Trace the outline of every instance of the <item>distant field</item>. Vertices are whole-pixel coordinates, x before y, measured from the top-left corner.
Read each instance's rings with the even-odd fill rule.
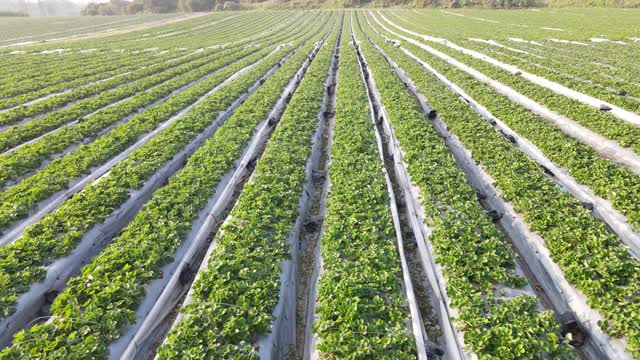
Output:
[[[175,18],[177,14],[152,14],[154,15],[126,16],[66,17],[0,17],[0,46],[16,43],[45,40],[65,37],[115,29],[119,29],[134,25],[158,20]]]
[[[640,10],[609,9],[452,10],[440,9],[360,9],[348,10],[218,12],[121,33],[0,48],[0,360],[36,359],[467,360],[626,360],[640,359]],[[13,36],[1,31],[4,43],[58,37],[164,19],[172,16],[136,18],[11,19]]]
[[[398,15],[401,22],[412,19],[419,22],[421,28],[428,30],[429,35],[440,35],[455,38],[476,37],[486,37],[498,40],[520,37],[530,40],[545,40],[551,38],[556,38],[574,40],[587,40],[592,37],[604,37],[617,40],[628,40],[632,37],[640,37],[640,23],[637,19],[640,15],[640,9],[590,8],[573,8],[567,9],[537,8],[520,10],[452,9],[428,10],[399,10],[390,12]]]

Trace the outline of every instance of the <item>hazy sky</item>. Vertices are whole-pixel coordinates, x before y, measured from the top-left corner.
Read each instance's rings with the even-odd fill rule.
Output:
[[[86,4],[92,2],[100,3],[103,2],[107,2],[110,0],[69,0],[69,1],[80,4]],[[1,1],[3,0],[0,0]]]
[[[107,2],[110,0],[68,0],[70,1],[79,4],[87,4],[91,2],[101,3],[103,2]]]

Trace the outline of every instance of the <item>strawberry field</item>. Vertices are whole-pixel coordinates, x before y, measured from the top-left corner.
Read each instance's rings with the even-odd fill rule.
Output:
[[[57,20],[14,19],[0,26],[0,167],[0,359],[640,359],[640,11],[601,9],[460,10],[450,9],[360,9],[356,10],[270,11],[262,10],[104,19],[92,24],[70,18]]]

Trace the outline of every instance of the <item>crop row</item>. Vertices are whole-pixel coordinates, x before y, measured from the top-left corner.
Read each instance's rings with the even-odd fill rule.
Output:
[[[117,60],[107,60],[107,57],[98,57],[85,62],[102,65],[84,70],[79,68],[68,70],[72,73],[66,76],[71,77],[71,80],[63,81],[56,79],[56,75],[49,75],[39,81],[35,80],[21,80],[17,83],[10,83],[6,85],[8,89],[3,92],[3,98],[0,102],[0,108],[5,109],[21,106],[24,107],[29,106],[28,102],[47,96],[83,85],[98,82],[108,82],[109,78],[116,77],[121,74],[172,59],[177,55],[169,53],[154,57],[148,56],[142,57],[126,56],[122,56]],[[51,78],[51,82],[47,81]]]
[[[24,119],[58,108],[67,104],[74,103],[71,107],[45,116],[45,119],[39,119],[31,123],[40,123],[46,120],[45,124],[52,124],[43,128],[42,124],[34,129],[20,130],[9,139],[14,141],[3,140],[0,150],[4,151],[15,145],[17,141],[27,138],[33,138],[35,134],[39,134],[70,119],[75,119],[117,101],[133,95],[171,77],[171,71],[177,71],[176,67],[185,64],[191,63],[192,68],[182,66],[182,72],[207,64],[207,57],[216,56],[225,50],[205,50],[197,54],[192,54],[178,58],[172,61],[160,61],[156,64],[133,72],[124,76],[119,76],[112,79],[87,86],[78,88],[66,93],[55,96],[31,105],[12,109],[0,114],[0,124],[12,124]],[[246,31],[236,34],[238,40],[252,32]],[[81,102],[77,101],[97,94],[101,95],[87,99]],[[231,47],[239,48],[241,44]],[[30,124],[22,126],[36,126]],[[154,74],[158,75],[146,78]],[[28,134],[23,134],[26,130]]]
[[[175,57],[175,55],[163,54],[154,57],[146,56],[139,61],[132,61],[137,55],[124,56],[121,64],[117,61],[105,61],[98,58],[89,60],[88,64],[104,64],[99,66],[93,66],[86,75],[79,69],[70,66],[70,70],[46,76],[43,80],[47,86],[41,89],[36,89],[20,96],[4,100],[4,107],[14,106],[51,94],[83,84],[89,83],[133,70],[152,63],[161,63]],[[265,19],[265,23],[261,23],[255,28],[247,28],[242,31],[231,32],[231,30],[223,28],[219,30],[220,40],[240,39],[256,31],[267,29],[274,24],[272,19]],[[91,86],[91,90],[83,87],[74,91],[80,93],[70,98],[65,97],[66,101],[58,100],[57,104],[62,104],[97,94],[110,88],[122,84],[123,80],[114,83],[110,80],[108,85],[101,83],[101,87]],[[21,80],[19,86],[13,85],[12,92],[25,92],[31,89],[32,81]],[[31,111],[23,116],[32,116],[52,107],[48,106],[38,112]],[[59,76],[68,76],[70,81],[64,82],[55,80]],[[124,77],[129,81],[136,78],[134,73]],[[60,71],[68,67],[66,63],[62,63]],[[114,71],[104,71],[114,67]],[[215,39],[210,39],[213,44]],[[147,54],[144,50],[141,54]],[[35,79],[33,83],[39,83]],[[24,86],[28,88],[23,90]]]
[[[299,213],[298,206],[306,176],[306,166],[313,144],[313,136],[318,127],[318,115],[322,107],[324,83],[341,25],[337,24],[314,58],[267,145],[264,154],[258,161],[251,179],[245,186],[237,203],[229,215],[229,219],[220,229],[215,238],[215,248],[205,269],[201,270],[192,288],[192,302],[180,311],[184,318],[173,328],[159,354],[159,359],[174,359],[192,354],[212,358],[255,358],[253,340],[268,333],[272,325],[272,314],[279,300],[281,268],[280,264],[293,256],[289,239]]]
[[[197,85],[171,98],[166,102],[144,111],[88,145],[84,145],[49,164],[34,175],[0,193],[5,203],[11,203],[15,212],[4,219],[4,226],[24,215],[40,201],[68,185],[71,180],[87,171],[92,167],[100,164],[135,141],[142,134],[151,130],[224,80],[218,73],[214,73]],[[39,168],[40,164],[52,155],[60,152],[70,145],[89,137],[97,135],[101,130],[115,123],[131,112],[135,112],[143,103],[152,103],[170,94],[180,86],[184,86],[216,70],[220,71],[224,66],[237,61],[236,57],[228,56],[209,63],[206,67],[172,79],[163,86],[159,87],[148,93],[142,92],[129,102],[118,105],[99,113],[85,121],[63,128],[17,150],[1,157],[3,174],[1,178],[3,184]],[[254,51],[236,53],[240,59]],[[24,196],[25,189],[32,189],[32,196]],[[44,188],[38,184],[47,184]]]
[[[524,70],[544,77],[562,84],[573,89],[605,100],[631,111],[639,111],[640,103],[635,98],[626,95],[640,96],[640,86],[622,79],[609,76],[603,76],[601,68],[586,70],[585,67],[577,64],[556,62],[548,58],[541,59],[525,54],[515,54],[505,53],[492,47],[487,47],[472,43],[466,43],[465,47],[482,52],[486,52],[498,60],[516,65]]]
[[[595,194],[611,201],[614,207],[627,217],[627,221],[635,227],[640,227],[640,181],[635,173],[628,168],[617,165],[611,161],[598,155],[594,149],[568,136],[558,128],[547,123],[538,116],[481,83],[468,77],[465,73],[449,66],[443,61],[420,50],[412,44],[403,44],[403,47],[415,54],[435,68],[459,86],[519,134],[530,140],[542,150],[544,154],[557,164],[567,170],[569,174],[579,182],[590,187]]]
[[[5,125],[13,125],[0,134],[0,151],[4,152],[22,143],[69,122],[132,96],[160,84],[180,74],[207,64],[213,58],[217,57],[221,51],[203,52],[199,54],[183,57],[173,62],[163,62],[138,70],[127,76],[119,76],[104,82],[98,83],[55,96],[31,105],[12,109],[0,114],[0,121]],[[43,116],[34,117],[42,113]]]
[[[602,79],[603,83],[607,83],[610,80],[614,81],[611,85],[616,88],[624,84],[623,91],[627,85],[634,86],[634,81],[635,77],[633,70],[637,70],[638,66],[628,62],[628,58],[622,57],[607,57],[606,50],[590,47],[588,51],[582,46],[544,43],[545,46],[536,46],[517,43],[510,43],[509,46],[516,49],[530,53],[532,56],[525,56],[535,58],[542,55],[546,64],[563,69],[569,69],[574,74],[593,74],[593,80]],[[619,53],[619,48],[614,52]]]
[[[463,172],[459,170],[447,146],[423,112],[417,101],[406,88],[384,56],[365,39],[361,45],[381,95],[390,122],[404,154],[403,158],[412,181],[420,190],[421,201],[425,214],[426,225],[434,229],[428,239],[435,249],[436,261],[443,266],[444,273],[447,278],[447,293],[451,299],[451,305],[461,313],[457,319],[459,330],[464,332],[465,343],[480,357],[495,357],[505,359],[535,358],[544,354],[558,358],[567,357],[568,348],[561,344],[558,325],[551,311],[539,312],[537,297],[525,294],[514,297],[504,297],[505,291],[523,287],[527,282],[515,273],[515,261],[512,249],[479,203],[475,190],[467,181]],[[377,45],[388,55],[399,55],[399,49],[376,40]],[[360,36],[378,40],[370,30]],[[449,101],[457,102],[454,95],[449,93]],[[398,59],[402,65],[415,65]],[[518,344],[512,344],[512,338],[519,338]]]
[[[206,16],[198,17],[185,21],[148,29],[144,29],[126,34],[122,36],[98,39],[93,41],[102,47],[114,48],[120,48],[124,44],[128,44],[131,48],[140,49],[148,47],[148,39],[156,40],[154,35],[164,35],[159,39],[168,40],[166,36],[188,30],[200,30],[209,27],[208,31],[199,31],[196,33],[205,33],[212,36],[216,36],[215,29],[219,26],[228,26],[227,22],[239,23],[243,23],[252,17],[250,15],[238,13],[228,13],[223,15],[212,13]],[[267,12],[259,12],[253,15],[259,14],[264,17],[270,16]],[[199,39],[201,44],[206,43],[206,39]],[[166,42],[171,44],[171,41]]]
[[[471,66],[496,80],[513,88],[517,91],[528,96],[535,101],[560,114],[565,115],[579,124],[617,142],[622,146],[631,148],[635,153],[640,154],[640,128],[624,121],[607,112],[599,110],[580,102],[555,93],[553,91],[534,84],[518,76],[505,71],[483,61],[461,53],[440,44],[430,43],[430,46],[449,55],[466,64]]]
[[[612,43],[591,43],[589,37],[603,37],[603,33],[607,37],[627,40],[628,36],[634,36],[631,30],[635,22],[634,15],[626,13],[616,13],[616,26],[611,26],[611,22],[605,18],[613,14],[591,13],[581,19],[588,19],[589,26],[570,22],[580,18],[564,13],[540,12],[539,14],[545,17],[537,26],[531,26],[531,17],[537,15],[530,12],[519,12],[528,16],[515,20],[519,24],[509,24],[504,22],[511,13],[501,13],[498,24],[451,16],[447,14],[445,18],[437,12],[416,14],[405,10],[401,16],[408,21],[404,22],[396,15],[397,24],[407,24],[428,34],[458,41],[471,37],[491,39],[507,43],[512,47],[540,54],[552,59],[557,57],[559,53],[565,54],[564,63],[588,64],[592,63],[610,64],[627,73],[632,80],[635,75],[632,70],[638,68],[634,61],[637,56],[637,50],[632,46],[623,46]],[[565,44],[550,42],[550,38],[557,38],[582,41],[588,45]],[[541,27],[560,27],[563,31],[550,31]],[[536,44],[529,42],[513,41],[517,38],[527,41],[535,40]],[[387,11],[384,16],[394,16],[395,11]],[[626,34],[613,35],[614,32],[626,32]]]
[[[111,51],[103,51],[97,49],[89,52],[57,55],[51,56],[38,56],[31,54],[14,55],[19,60],[12,64],[5,64],[7,70],[2,72],[0,94],[3,98],[19,95],[27,91],[38,90],[43,87],[54,85],[63,81],[68,81],[72,79],[72,69],[87,71],[94,68],[110,69],[104,67],[104,62],[120,64],[125,59],[138,61],[149,57],[149,53],[132,54],[128,53],[119,53]],[[46,82],[49,77],[53,78],[51,82]],[[19,89],[12,89],[17,85]]]
[[[308,15],[301,12],[279,12],[265,11],[257,11],[250,13],[233,13],[228,16],[211,21],[204,19],[181,24],[177,23],[175,28],[171,30],[167,27],[157,28],[162,30],[153,32],[145,31],[144,39],[140,39],[141,32],[131,33],[113,40],[103,39],[106,47],[120,47],[126,44],[126,47],[145,48],[152,44],[156,46],[171,47],[167,44],[179,44],[183,43],[188,44],[190,48],[206,47],[211,45],[206,37],[202,37],[202,34],[216,38],[219,43],[225,43],[224,36],[218,38],[217,30],[221,27],[227,27],[236,32],[241,32],[256,25],[256,19],[268,18],[274,15],[281,19],[280,24],[285,19],[293,19],[297,17],[304,17]]]
[[[214,21],[205,21],[200,25],[190,24],[187,26],[183,26],[173,31],[157,33],[142,40],[134,32],[113,42],[104,45],[112,47],[114,46],[119,47],[123,45],[127,47],[132,46],[139,48],[147,47],[150,43],[156,46],[166,46],[166,44],[190,44],[189,47],[193,48],[210,46],[212,43],[207,40],[210,37],[215,40],[215,44],[224,44],[229,40],[217,32],[222,27],[227,28],[232,32],[242,32],[247,30],[256,26],[256,19],[265,19],[273,16],[282,17],[279,23],[283,23],[282,19],[292,19],[292,16],[287,17],[287,14],[273,14],[273,12],[262,11],[251,14],[236,13],[222,19]],[[296,14],[303,17],[307,14]],[[274,25],[271,29],[275,29]]]
[[[275,14],[271,12],[258,12],[251,14],[236,13],[220,18],[212,14],[191,20],[157,28],[137,31],[117,37],[107,37],[92,41],[92,46],[116,49],[126,49],[138,51],[153,47],[165,49],[174,48],[178,43],[181,48],[196,49],[220,45],[226,43],[225,37],[231,34],[245,32],[248,28],[255,27],[259,30],[264,24],[262,20],[268,21],[274,18],[288,19],[282,14]],[[262,21],[256,22],[256,18]],[[225,32],[219,32],[222,28]]]
[[[98,46],[112,48],[142,49],[147,48],[151,45],[163,48],[168,48],[176,44],[193,49],[223,43],[225,34],[216,31],[222,29],[240,33],[250,26],[261,26],[261,23],[255,21],[254,17],[248,14],[234,13],[227,16],[218,17],[213,14],[183,22],[151,29],[145,29],[116,37],[98,39],[94,43]],[[259,15],[255,13],[261,19],[269,19],[280,14],[261,12]],[[212,41],[208,41],[210,37]]]
[[[165,56],[172,57],[171,53],[175,57],[188,53],[186,48],[179,49],[174,47],[169,51],[163,51],[156,45],[140,51],[128,49],[122,49],[118,51],[94,47],[86,43],[82,48],[75,50],[65,48],[65,51],[59,54],[49,54],[27,53],[18,55],[4,56],[4,58],[15,59],[11,64],[7,64],[5,69],[0,74],[0,82],[2,82],[2,97],[18,96],[26,91],[36,91],[48,86],[56,85],[62,82],[72,81],[76,78],[73,73],[74,69],[81,72],[99,68],[107,69],[105,63],[114,63],[118,64],[125,60],[136,61],[158,58]],[[50,82],[46,80],[51,77],[55,80]],[[18,92],[11,87],[18,87]],[[26,87],[22,91],[22,85]],[[32,48],[23,48],[27,50]]]
[[[4,317],[11,313],[13,304],[28,285],[43,278],[47,271],[44,267],[57,258],[68,254],[91,227],[103,221],[126,201],[132,191],[143,186],[146,180],[185,146],[198,134],[210,125],[216,114],[220,114],[226,109],[269,69],[279,62],[281,56],[291,50],[285,47],[269,55],[273,49],[267,48],[223,72],[216,78],[216,82],[220,83],[235,72],[265,56],[270,55],[262,62],[194,107],[189,113],[171,125],[112,169],[109,174],[70,199],[55,211],[47,215],[40,221],[27,229],[23,235],[13,243],[0,249],[0,268],[4,273],[13,275],[8,281],[2,284],[2,310]]]
[[[68,53],[41,55],[29,54],[11,55],[21,60],[13,66],[9,65],[0,74],[0,83],[4,89],[1,94],[3,109],[9,107],[6,102],[12,96],[19,96],[24,94],[11,95],[14,87],[21,87],[24,82],[40,88],[57,84],[56,80],[48,84],[47,77],[55,77],[58,72],[65,72],[74,69],[78,71],[87,71],[91,68],[105,66],[103,62],[121,64],[125,59],[135,63],[165,57],[169,58],[181,56],[187,52],[174,50],[157,55],[158,51],[141,53],[119,52],[95,49],[82,53]]]
[[[37,51],[33,46],[24,48],[29,53],[4,57],[5,61],[9,63],[5,65],[14,70],[22,70],[3,72],[2,81],[0,88],[0,93],[3,97],[20,95],[28,91],[42,90],[42,88],[77,80],[79,74],[84,74],[86,79],[93,75],[99,74],[99,69],[106,71],[122,65],[124,60],[137,61],[152,58],[158,58],[169,52],[160,52],[160,44],[150,43],[143,49],[136,50],[132,45],[136,43],[130,41],[125,51],[114,51],[102,48],[94,43],[81,42],[65,44],[64,52],[57,54],[38,54],[39,51],[55,48],[51,46],[46,46]],[[221,27],[219,32],[228,36],[233,33],[227,33],[228,29]],[[174,45],[171,53],[179,54]],[[79,48],[72,48],[75,44],[79,44]],[[123,36],[110,38],[117,39]]]
[[[85,139],[94,137],[102,132],[107,128],[145,108],[153,105],[165,98],[210,76],[221,68],[258,51],[255,47],[244,49],[237,49],[223,52],[215,56],[208,57],[203,60],[201,66],[194,68],[193,64],[186,64],[175,69],[175,73],[186,72],[184,75],[171,78],[164,83],[145,92],[141,92],[125,101],[98,112],[80,122],[70,124],[54,132],[47,134],[31,143],[25,144],[11,153],[0,155],[0,185],[4,185],[8,182],[16,180],[28,173],[39,168],[44,161],[53,155],[62,151],[71,145]],[[262,39],[265,45],[274,44],[287,36],[277,37],[273,35]],[[160,104],[145,110],[141,115],[155,111],[156,107],[164,106]],[[96,158],[90,165],[96,165],[101,163],[100,158]]]
[[[557,82],[574,90],[584,93],[611,103],[633,112],[637,112],[640,108],[638,101],[632,98],[626,97],[627,92],[632,92],[637,95],[637,85],[629,84],[624,88],[624,93],[619,81],[615,81],[611,80],[607,82],[610,86],[614,87],[613,91],[607,89],[607,87],[594,82],[598,76],[598,72],[584,74],[585,79],[576,78],[561,71],[570,71],[570,68],[558,66],[555,68],[546,68],[538,64],[532,65],[530,61],[522,61],[517,58],[494,53],[493,52],[492,57],[509,64],[517,66],[521,69],[542,76],[547,79]]]
[[[608,154],[600,149],[593,149],[591,143],[601,143],[593,140],[588,144],[584,144],[566,134],[556,126],[549,124],[542,118],[502,96],[495,97],[496,91],[487,88],[482,84],[469,78],[452,68],[436,57],[425,52],[413,44],[403,44],[404,47],[431,63],[443,73],[450,74],[457,77],[461,83],[473,84],[474,88],[469,90],[474,95],[497,104],[489,106],[497,114],[504,116],[507,123],[520,131],[526,136],[531,136],[537,146],[544,150],[545,154],[569,171],[573,177],[582,183],[591,187],[597,195],[609,200],[613,203],[614,207],[627,217],[627,222],[636,229],[640,227],[640,208],[635,200],[640,194],[640,186],[635,171],[622,165],[618,165],[608,159]],[[639,128],[624,122],[624,127],[640,135]],[[615,124],[611,124],[610,128],[615,128]],[[628,135],[637,136],[628,131]]]
[[[533,83],[530,77],[526,78],[521,76],[521,71],[508,71],[498,66],[488,62],[486,58],[481,59],[462,53],[460,48],[440,40],[428,39],[413,33],[409,37],[429,44],[429,46],[442,52],[482,72],[496,80],[512,87],[521,93],[526,94],[534,100],[558,113],[565,115],[584,126],[617,141],[623,146],[631,146],[637,153],[640,147],[638,143],[640,128],[632,123],[639,119],[639,115],[617,108],[612,109],[606,107],[599,109],[593,107],[591,102],[585,102],[568,98],[568,92],[559,93],[546,87]],[[398,25],[390,24],[397,29]]]
[[[105,357],[108,344],[119,336],[119,330],[125,325],[134,322],[134,312],[144,295],[143,285],[161,275],[158,271],[160,266],[168,261],[176,248],[189,231],[193,220],[212,194],[222,176],[233,167],[235,161],[251,137],[254,128],[268,113],[279,98],[282,90],[308,56],[314,44],[311,40],[301,48],[271,77],[250,96],[201,148],[194,153],[183,169],[170,179],[169,184],[156,191],[145,207],[125,229],[88,265],[84,267],[80,276],[70,280],[66,289],[55,301],[51,310],[53,316],[50,322],[16,334],[14,345],[1,353],[0,358],[6,359],[19,358],[25,359],[39,356],[88,358]],[[206,124],[212,119],[209,107],[222,110],[214,97],[200,104],[200,109],[192,111],[192,118],[182,124],[188,124],[202,118]],[[154,143],[160,148],[171,144],[174,139]],[[139,167],[131,163],[128,171],[133,171]],[[119,180],[136,182],[136,177]],[[313,41],[320,38],[321,34],[314,36]]]
[[[5,228],[15,221],[26,216],[42,201],[66,187],[79,176],[88,172],[93,167],[101,164],[137,141],[140,136],[152,130],[178,113],[185,107],[192,103],[225,80],[229,76],[251,62],[257,61],[261,58],[254,54],[243,61],[236,62],[207,77],[204,81],[135,116],[87,145],[81,145],[62,157],[57,158],[35,173],[0,193],[0,227]],[[28,150],[41,151],[45,156],[32,158],[33,168],[38,169],[37,160],[43,161],[52,150],[61,150],[74,140],[83,139],[78,135],[86,135],[73,130],[99,131],[101,127],[120,118],[106,116],[96,118],[85,126],[82,122],[76,126],[55,133],[48,137],[53,142],[43,141],[28,147],[16,154],[18,161],[23,154],[36,155]],[[218,61],[210,65],[217,67],[222,66]],[[192,81],[192,78],[175,80],[178,81]],[[27,172],[30,167],[23,167]]]
[[[374,126],[370,116],[367,94],[360,72],[357,56],[349,34],[342,37],[340,62],[336,95],[336,112],[329,170],[329,190],[326,201],[326,210],[321,248],[322,273],[319,279],[316,312],[318,317],[312,328],[320,340],[316,347],[322,358],[372,358],[384,353],[387,359],[415,359],[415,342],[409,334],[406,323],[409,319],[408,303],[403,295],[399,259],[395,243],[395,236],[382,160],[376,143]]]
[[[466,45],[478,49],[490,46],[494,50],[499,49],[494,44],[481,46],[476,42],[465,41],[469,38],[484,38],[488,40],[496,40],[508,48],[501,49],[528,60],[552,67],[552,69],[530,68],[532,72],[555,80],[576,90],[598,97],[605,98],[609,101],[632,111],[638,110],[638,103],[627,97],[609,93],[606,89],[600,89],[588,83],[580,83],[567,77],[558,77],[553,70],[561,70],[595,82],[599,79],[613,88],[633,92],[636,74],[633,67],[625,56],[621,56],[627,47],[617,45],[617,49],[613,52],[617,56],[612,56],[602,49],[602,44],[591,43],[587,40],[583,46],[569,45],[554,43],[546,39],[558,36],[567,39],[568,33],[550,34],[534,44],[530,43],[512,41],[511,39],[522,37],[526,41],[533,38],[532,29],[516,29],[504,31],[495,31],[479,32],[473,27],[458,27],[454,26],[438,27],[434,24],[428,24],[408,14],[408,21],[402,21],[397,15],[393,21],[426,34],[434,35],[456,41],[464,41]],[[618,62],[619,67],[612,73],[608,67],[596,66],[591,63],[605,61],[607,58],[623,60]],[[563,47],[569,47],[577,48],[561,56],[557,55]],[[615,75],[615,79],[610,76],[601,78],[600,74],[608,72]],[[386,17],[394,17],[394,12],[385,12]],[[513,57],[509,58],[501,57],[508,63],[513,62]],[[514,49],[518,52],[512,52],[508,49]]]
[[[558,132],[555,139],[562,135],[555,126],[578,141],[566,137],[569,143],[555,143],[559,148],[549,150],[556,159],[575,173],[580,181],[593,187],[596,195],[590,189],[576,183],[574,179],[566,175],[566,169],[558,169],[546,159],[540,159],[543,153],[525,141],[524,148],[533,151],[532,156],[548,166],[556,168],[553,172],[545,168],[551,177],[557,171],[559,181],[583,201],[590,202],[594,201],[597,207],[596,214],[605,218],[622,237],[626,244],[631,245],[633,253],[637,253],[637,235],[633,233],[633,227],[638,228],[638,207],[633,200],[638,195],[638,183],[634,176],[640,171],[638,166],[639,156],[631,150],[624,148],[617,143],[587,129],[571,120],[548,109],[509,87],[491,79],[482,73],[460,62],[437,50],[394,32],[379,23],[380,27],[390,33],[411,43],[410,48],[415,49],[414,44],[427,52],[445,60],[449,64],[469,74],[474,78],[501,93],[539,116],[540,127],[545,120],[553,124],[548,129]],[[561,154],[557,150],[565,151],[579,142],[584,142],[576,148],[581,153]],[[621,212],[616,211],[606,200],[597,198],[598,195],[612,201]],[[585,172],[590,166],[593,172],[589,173]],[[632,125],[627,124],[632,129],[639,130]],[[525,115],[529,118],[533,114]],[[492,125],[497,125],[491,120]],[[447,71],[452,71],[447,67]]]
[[[636,295],[640,289],[640,266],[621,245],[619,239],[607,229],[606,225],[592,216],[591,212],[576,199],[558,187],[543,174],[543,169],[516,148],[469,107],[432,76],[427,76],[417,63],[398,55],[396,59],[414,82],[419,90],[439,113],[443,121],[473,155],[478,164],[492,177],[504,200],[511,203],[516,211],[523,215],[530,228],[543,238],[552,258],[562,269],[567,280],[588,297],[588,304],[602,314],[605,320],[600,322],[600,327],[613,336],[628,336],[629,350],[637,356],[640,352],[640,299]]]
[[[119,73],[119,68],[125,65],[127,60],[131,64],[144,63],[150,60],[148,54],[142,54],[137,56],[131,55],[124,56],[120,54],[107,52],[101,52],[90,55],[76,56],[79,60],[74,60],[71,56],[67,56],[68,65],[57,64],[58,74],[43,66],[43,74],[28,71],[17,71],[2,79],[2,85],[0,85],[0,95],[3,99],[0,103],[2,109],[18,105],[24,102],[35,99],[44,95],[38,95],[29,99],[29,92],[37,92],[48,87],[56,88],[60,84],[76,79],[86,77],[91,77],[90,82],[113,76]],[[21,95],[27,97],[23,100],[19,99]],[[24,65],[29,66],[27,60]]]

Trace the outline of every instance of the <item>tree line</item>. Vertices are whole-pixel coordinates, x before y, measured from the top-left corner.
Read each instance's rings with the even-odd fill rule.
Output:
[[[218,10],[236,10],[240,8],[237,2],[229,0],[110,0],[109,2],[103,3],[90,3],[82,10],[81,14],[89,16],[104,15],[130,15],[142,13],[162,13],[185,12],[202,12]]]
[[[472,7],[502,9],[514,9],[541,6],[551,6],[555,7],[572,6],[625,7],[640,7],[640,0],[340,0],[340,6],[347,8],[356,8],[368,6],[383,7],[404,7],[408,6],[422,8],[451,8]],[[200,12],[224,10],[237,10],[241,8],[251,7],[252,4],[264,2],[266,0],[111,0],[106,3],[91,3],[82,11],[82,15],[126,15],[142,13]],[[306,8],[315,8],[322,7],[322,2],[331,0],[320,0],[318,1],[309,1]],[[288,8],[287,4],[294,4],[292,0],[275,0],[279,4],[278,8]]]

